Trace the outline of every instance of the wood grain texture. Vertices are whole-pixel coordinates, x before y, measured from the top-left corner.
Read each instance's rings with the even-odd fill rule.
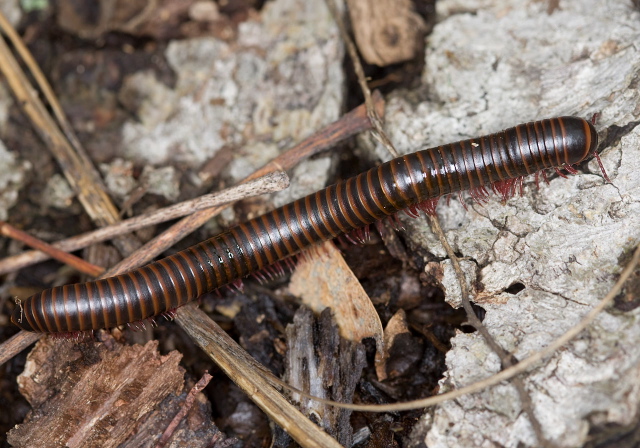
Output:
[[[364,345],[340,337],[338,327],[331,310],[326,309],[316,317],[309,308],[301,307],[296,313],[292,323],[287,326],[287,347],[285,381],[293,387],[315,396],[346,403],[353,402],[353,396],[366,362]],[[334,437],[344,446],[351,446],[353,442],[353,429],[350,424],[351,411],[331,406],[307,399],[291,392],[292,399],[304,414],[315,420],[317,424]]]
[[[8,442],[17,447],[76,447],[85,446],[118,447],[146,420],[146,415],[157,408],[163,400],[171,394],[179,394],[182,389],[184,370],[178,366],[182,355],[175,351],[163,357],[157,351],[157,341],[152,341],[143,346],[122,346],[109,339],[107,344],[97,343],[80,344],[74,348],[75,342],[48,338],[42,340],[30,354],[24,372],[18,379],[21,391],[34,409],[23,422],[8,434]]]
[[[421,43],[426,27],[422,19],[413,9],[411,0],[348,0],[347,2],[356,42],[361,53],[366,62],[380,66],[384,66],[413,59],[421,48]]]
[[[281,427],[297,442],[305,448],[336,447],[341,446],[337,441],[304,416],[299,410],[285,399],[274,387],[277,379],[246,352],[225,332],[201,310],[194,306],[190,305],[179,309],[176,321],[207,354],[251,399],[258,406],[276,423]]]

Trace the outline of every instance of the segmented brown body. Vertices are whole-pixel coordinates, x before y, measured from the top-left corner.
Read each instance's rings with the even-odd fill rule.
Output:
[[[495,134],[429,149],[397,158],[350,179],[327,188],[242,224],[186,250],[123,275],[96,281],[53,288],[28,298],[13,314],[12,321],[22,329],[40,332],[71,332],[113,327],[142,320],[179,307],[207,292],[225,285],[293,255],[317,243],[365,226],[407,208],[429,203],[433,199],[456,191],[482,189],[548,168],[565,167],[580,162],[596,151],[597,135],[593,126],[581,118],[563,117],[520,125]]]

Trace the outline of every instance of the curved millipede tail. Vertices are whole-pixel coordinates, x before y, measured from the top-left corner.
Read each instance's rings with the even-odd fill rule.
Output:
[[[251,274],[264,277],[283,270],[278,263],[320,242],[342,235],[358,240],[366,231],[356,231],[405,209],[410,216],[417,216],[419,211],[434,214],[439,197],[468,190],[474,200],[485,201],[491,189],[507,199],[521,189],[523,176],[561,168],[571,171],[571,166],[594,154],[597,146],[597,134],[592,124],[577,117],[562,117],[524,124],[490,135],[428,149],[399,157],[359,175],[329,187],[251,220],[176,254],[125,274],[101,280],[52,288],[30,297],[17,307],[11,320],[23,330],[56,333],[79,332],[139,322],[171,311],[204,294],[226,285],[240,287],[239,280]]]

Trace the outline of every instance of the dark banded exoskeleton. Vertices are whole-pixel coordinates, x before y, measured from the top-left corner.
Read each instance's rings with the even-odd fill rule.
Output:
[[[428,149],[394,159],[357,176],[336,184],[237,226],[223,233],[178,253],[130,272],[106,279],[48,289],[23,301],[13,314],[12,321],[24,330],[41,332],[64,333],[114,327],[139,321],[171,311],[202,295],[287,259],[318,243],[359,229],[403,210],[414,216],[420,210],[433,214],[438,198],[448,194],[469,190],[474,198],[482,201],[490,188],[507,197],[513,195],[523,176],[540,173],[549,168],[576,172],[571,166],[595,154],[598,139],[593,124],[577,117],[563,117],[524,124],[490,135]]]

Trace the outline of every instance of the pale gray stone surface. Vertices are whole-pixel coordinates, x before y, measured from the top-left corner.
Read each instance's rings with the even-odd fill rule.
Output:
[[[172,166],[158,167],[146,166],[143,170],[141,178],[148,189],[148,192],[165,197],[169,201],[176,201],[179,195],[180,176],[178,171]]]
[[[121,200],[126,198],[127,196],[138,184],[133,175],[134,167],[133,162],[129,160],[124,160],[120,158],[116,158],[109,163],[103,163],[99,165],[99,169],[102,175],[105,185],[112,196]]]
[[[21,159],[17,153],[8,148],[2,140],[0,140],[0,221],[7,220],[9,215],[9,209],[15,205],[18,199],[19,192],[26,182],[28,173],[32,170],[31,164],[25,160]],[[10,108],[15,106],[11,95],[4,84],[0,84],[0,135],[4,134],[8,123]]]
[[[61,209],[66,209],[70,207],[76,195],[75,191],[71,187],[66,179],[63,175],[56,173],[48,179],[44,190],[40,198],[40,204],[43,209],[50,207]]]
[[[23,15],[19,0],[3,0],[0,4],[0,10],[2,13],[12,26],[16,27],[20,21]]]
[[[387,107],[386,126],[392,140],[403,153],[492,132],[523,122],[559,115],[578,115],[589,119],[594,112],[602,113],[597,125],[602,138],[609,128],[640,120],[638,77],[640,66],[640,15],[630,1],[561,0],[556,8],[549,8],[554,2],[524,2],[517,0],[444,0],[438,3],[439,21],[428,40],[422,89],[395,94]],[[623,267],[623,261],[640,241],[640,128],[636,127],[617,144],[603,149],[601,156],[614,185],[605,184],[594,160],[588,164],[587,171],[565,179],[554,176],[549,185],[542,184],[538,190],[530,179],[522,197],[516,197],[503,204],[494,195],[486,206],[473,205],[466,211],[455,197],[437,208],[446,236],[456,252],[469,259],[467,275],[481,283],[481,291],[473,291],[475,301],[486,309],[485,325],[501,344],[521,359],[543,348],[578,322],[610,289]],[[624,312],[610,309],[574,341],[523,377],[546,436],[562,447],[583,446],[591,427],[628,424],[637,417],[640,400],[640,309]],[[532,430],[511,384],[506,384],[438,406],[425,420],[420,438],[431,448],[450,447],[535,446]],[[447,354],[447,372],[441,383],[443,391],[473,383],[499,371],[499,361],[477,334],[460,334],[453,339],[453,349]],[[437,241],[419,220],[405,220],[412,243],[439,257],[446,256]],[[442,263],[449,302],[459,302],[447,259]],[[516,295],[504,292],[514,282],[526,287]],[[378,154],[388,159],[379,145]]]
[[[343,48],[335,24],[323,2],[301,2],[297,0],[277,0],[267,3],[258,15],[239,25],[238,40],[231,43],[213,38],[202,38],[171,42],[166,52],[167,60],[177,76],[176,86],[172,89],[161,83],[150,73],[139,73],[127,79],[124,91],[126,96],[138,98],[137,119],[126,123],[122,133],[126,154],[134,160],[159,165],[178,162],[197,168],[224,146],[238,147],[237,152],[226,173],[232,181],[240,180],[286,149],[340,116],[343,104],[344,76],[342,69]],[[313,170],[317,179],[299,194],[307,194],[315,190],[317,185],[326,183],[327,169]],[[297,185],[295,175],[291,185]]]
[[[4,221],[8,219],[8,210],[15,205],[18,199],[19,192],[27,180],[27,175],[31,169],[31,164],[26,161],[19,159],[15,153],[9,150],[0,139],[0,221]]]

